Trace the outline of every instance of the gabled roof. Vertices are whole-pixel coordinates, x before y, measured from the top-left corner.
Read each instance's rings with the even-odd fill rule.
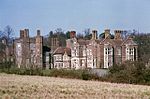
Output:
[[[58,47],[54,52],[53,54],[56,55],[56,54],[60,54],[64,55],[66,52],[68,56],[71,56],[71,49],[70,48],[62,47]]]
[[[100,44],[104,44],[109,42],[111,45],[120,46],[127,44],[132,45],[137,45],[130,36],[129,38],[128,36],[128,38],[124,40],[120,39],[114,39],[106,38],[101,41]]]
[[[137,45],[133,40],[131,37],[129,37],[125,40],[124,41],[122,44],[123,45],[127,44],[130,45]]]
[[[104,39],[99,43],[101,44],[110,43],[108,44],[114,45],[114,39],[106,38]]]

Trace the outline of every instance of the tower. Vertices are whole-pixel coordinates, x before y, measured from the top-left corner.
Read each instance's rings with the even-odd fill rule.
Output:
[[[37,30],[37,34],[35,43],[36,49],[35,55],[36,57],[35,56],[36,60],[36,64],[34,64],[38,67],[36,68],[42,68],[43,66],[43,38],[40,34],[40,30]]]

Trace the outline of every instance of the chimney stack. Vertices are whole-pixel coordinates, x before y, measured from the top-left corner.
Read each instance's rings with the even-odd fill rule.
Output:
[[[115,33],[115,39],[120,40],[122,39],[122,35],[121,37],[123,31],[121,30],[116,30],[114,31]]]
[[[40,30],[37,30],[37,36],[40,36]]]
[[[97,30],[92,30],[92,39],[95,40],[97,39]]]
[[[105,29],[104,35],[105,33],[105,38],[110,38],[110,29]]]
[[[24,38],[24,30],[20,30],[20,38]]]
[[[76,36],[76,31],[71,31],[70,34],[70,38],[75,38]]]
[[[27,38],[29,37],[29,29],[24,29],[24,37]]]

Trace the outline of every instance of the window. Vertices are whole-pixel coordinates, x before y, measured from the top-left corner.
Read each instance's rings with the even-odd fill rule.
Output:
[[[89,53],[89,55],[92,55],[92,50],[90,48]]]
[[[59,58],[60,62],[62,60],[60,55]]]
[[[105,48],[105,54],[107,54],[107,48]]]
[[[83,56],[86,56],[86,50],[84,48],[83,52]]]
[[[75,50],[78,48],[74,47],[74,51]]]
[[[57,56],[56,58],[57,62],[59,60],[59,56]]]
[[[75,52],[75,56],[78,56],[78,53],[76,49]]]
[[[87,49],[87,55],[89,55],[89,49]]]
[[[71,54],[73,55],[71,56],[75,56],[75,51],[73,49]]]
[[[117,54],[120,55],[121,55],[121,48],[118,48],[117,50]]]
[[[134,61],[134,48],[126,48],[126,60],[129,60]]]
[[[108,50],[108,56],[111,52],[110,48],[109,47]]]
[[[16,50],[17,56],[22,56],[22,50],[21,43],[17,43],[16,48]]]
[[[105,48],[105,54],[112,55],[112,48]]]

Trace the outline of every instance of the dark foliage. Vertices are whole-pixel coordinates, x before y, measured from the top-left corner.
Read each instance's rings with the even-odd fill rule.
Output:
[[[119,65],[115,65],[110,68],[109,69],[110,73],[107,78],[108,81],[120,83],[124,83],[139,84],[146,84],[150,85],[150,68],[144,66],[146,65],[142,62],[126,62],[125,64]]]
[[[138,45],[138,54],[139,60],[144,62],[147,63],[149,61],[150,57],[150,34],[135,34],[134,36],[134,40]]]
[[[70,70],[66,69],[48,69],[48,70],[36,68],[20,68],[22,69],[17,68],[10,63],[4,63],[6,64],[1,64],[0,72],[11,74],[27,75],[35,75],[44,76],[55,77],[70,78],[78,79],[89,80],[93,80],[91,79],[98,80],[99,78],[99,77],[93,74],[92,74],[87,70],[72,70],[68,69]]]

